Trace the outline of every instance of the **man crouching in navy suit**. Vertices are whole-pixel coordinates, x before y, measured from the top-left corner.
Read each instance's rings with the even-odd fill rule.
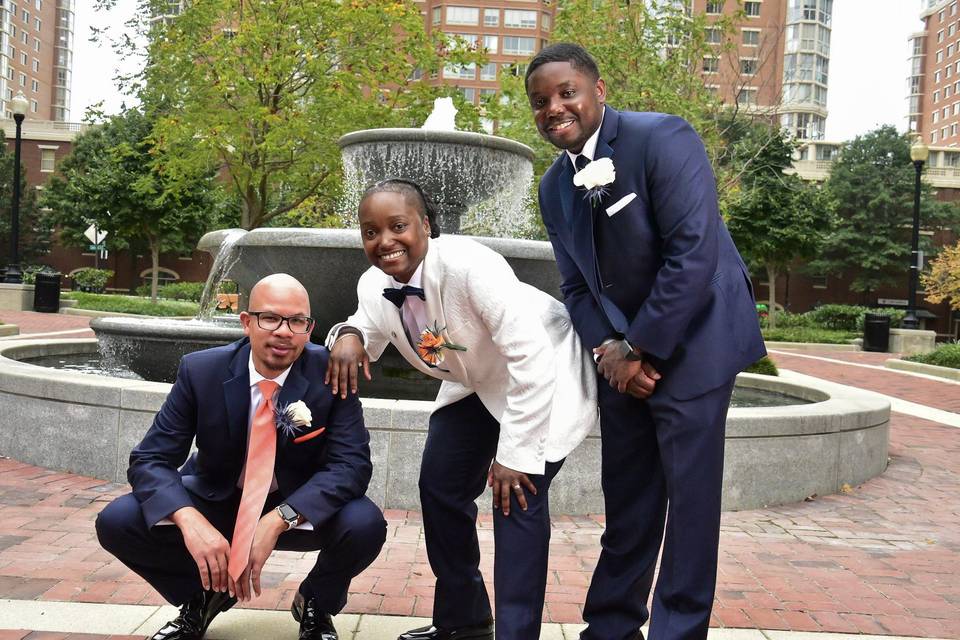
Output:
[[[300,624],[299,640],[338,640],[332,617],[345,606],[350,581],[376,558],[385,540],[386,526],[381,510],[365,496],[372,470],[368,437],[357,395],[339,398],[323,382],[329,354],[325,348],[307,343],[313,324],[306,289],[290,275],[276,274],[259,281],[249,293],[249,311],[239,314],[247,338],[232,344],[184,355],[175,383],[142,442],[131,452],[128,476],[133,492],[116,499],[101,512],[95,525],[101,545],[152,585],[168,602],[181,607],[180,614],[152,636],[152,640],[193,640],[201,638],[216,615],[261,593],[261,570],[274,549],[301,551],[321,550],[316,563],[300,586],[291,611]],[[187,459],[195,438],[197,451]]]
[[[540,210],[556,256],[564,301],[584,346],[592,349],[598,362],[602,468],[606,521],[601,554],[585,601],[582,640],[631,640],[642,637],[639,630],[649,616],[651,640],[701,640],[706,639],[716,581],[726,412],[737,373],[765,354],[747,270],[718,212],[715,178],[700,138],[682,118],[658,113],[619,112],[605,105],[606,86],[592,57],[578,45],[560,43],[543,49],[529,64],[525,81],[534,120],[541,135],[562,151],[539,183]],[[646,604],[663,538],[662,558],[650,617]]]

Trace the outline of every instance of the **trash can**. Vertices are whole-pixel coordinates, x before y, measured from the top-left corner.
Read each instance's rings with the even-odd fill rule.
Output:
[[[39,272],[35,275],[34,296],[34,310],[39,312],[58,313],[60,304],[60,293],[61,273],[49,273]]]
[[[881,314],[865,313],[863,343],[862,347],[864,351],[879,352],[887,352],[889,348],[890,324],[890,317],[886,315]]]

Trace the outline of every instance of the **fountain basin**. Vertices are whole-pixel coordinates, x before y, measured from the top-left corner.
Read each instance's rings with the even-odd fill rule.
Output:
[[[836,385],[799,384],[765,376],[740,374],[738,386],[778,392],[811,402],[806,404],[777,407],[732,408],[727,417],[723,509],[740,510],[800,501],[813,494],[824,495],[840,492],[845,484],[854,486],[882,473],[887,464],[890,404],[875,395]],[[0,344],[0,455],[54,469],[78,473],[124,483],[128,453],[141,439],[169,391],[170,384],[97,376],[36,366],[19,360],[41,356],[97,352],[97,340],[13,341]],[[365,421],[370,431],[374,473],[368,495],[383,508],[418,509],[417,487],[418,463],[425,440],[431,402],[364,398]],[[593,433],[569,458],[551,488],[551,510],[557,514],[602,513],[599,433]],[[480,497],[480,505],[485,509],[490,497]]]

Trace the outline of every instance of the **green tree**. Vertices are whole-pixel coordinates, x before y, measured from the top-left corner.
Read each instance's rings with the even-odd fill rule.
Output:
[[[769,327],[775,329],[776,278],[788,270],[796,259],[808,259],[816,255],[833,223],[832,204],[817,185],[805,182],[797,176],[784,173],[790,166],[795,143],[786,138],[783,132],[776,128],[757,126],[750,130],[734,144],[731,153],[731,168],[740,174],[739,188],[731,197],[726,210],[727,225],[738,247],[748,262],[764,271],[769,290]]]
[[[839,158],[833,164],[825,187],[836,206],[837,226],[825,239],[820,258],[810,266],[824,273],[852,275],[851,289],[862,294],[862,302],[866,303],[870,293],[885,285],[898,285],[906,282],[911,253],[910,232],[912,228],[915,170],[911,161],[908,137],[898,133],[893,125],[886,125],[856,138],[842,147]],[[956,205],[935,201],[928,185],[923,184],[921,194],[921,223],[924,229],[935,230],[955,225],[959,219]],[[921,249],[929,255],[932,248],[929,237],[921,236]]]
[[[191,177],[181,176],[175,183],[169,179],[162,164],[151,156],[151,133],[154,122],[140,110],[130,109],[77,137],[71,155],[61,162],[59,174],[53,178],[44,193],[43,205],[51,210],[46,221],[61,228],[61,240],[67,244],[84,245],[90,242],[81,234],[91,224],[108,233],[107,246],[113,250],[146,248],[150,252],[152,268],[151,297],[156,301],[160,252],[168,251],[190,251],[206,230],[217,223],[227,210],[213,171],[196,171]]]
[[[36,190],[28,187],[26,170],[21,164],[21,172],[19,220],[18,250],[21,266],[34,262],[40,257],[48,253],[50,248],[51,229],[42,216],[37,206]],[[14,150],[7,148],[2,130],[0,133],[0,213],[0,264],[7,265],[11,261],[10,248],[10,232],[14,162]]]
[[[199,168],[219,167],[242,204],[240,226],[252,230],[290,212],[293,219],[322,220],[337,199],[341,177],[340,154],[336,141],[343,134],[356,129],[397,126],[419,126],[430,112],[434,96],[457,94],[461,113],[457,122],[463,129],[480,127],[476,110],[465,105],[454,87],[435,88],[418,79],[448,63],[476,62],[481,58],[440,33],[428,39],[418,5],[411,0],[253,0],[207,0],[189,3],[173,20],[150,20],[157,13],[163,13],[169,3],[159,0],[141,0],[141,12],[134,22],[147,43],[143,73],[120,80],[149,107],[157,107],[167,115],[158,119],[153,134],[156,153],[172,186],[182,186]],[[120,41],[119,49],[133,53],[137,42]],[[99,0],[99,7],[110,7],[116,0]]]

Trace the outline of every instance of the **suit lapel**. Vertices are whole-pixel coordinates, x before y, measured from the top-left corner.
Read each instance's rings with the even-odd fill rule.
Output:
[[[238,350],[230,364],[230,376],[223,384],[224,398],[226,406],[228,419],[228,433],[232,441],[241,443],[241,450],[245,450],[250,403],[249,361],[251,348],[248,342]]]
[[[281,389],[277,400],[277,404],[284,407],[304,398],[309,386],[309,381],[302,371],[303,365],[303,355],[300,356],[291,368]],[[285,441],[290,439],[285,436],[282,436]]]
[[[444,264],[442,258],[442,242],[436,239],[431,241],[431,245],[425,257],[421,283],[425,294],[425,308],[428,322],[433,323],[448,337],[446,329],[455,327],[450,327],[443,308],[441,292],[441,287],[445,274]],[[444,359],[434,370],[421,360],[418,353],[414,353],[422,370],[436,372],[436,368],[459,380],[466,380],[465,369],[457,351],[449,350],[443,350]],[[415,341],[419,336],[412,336]]]

